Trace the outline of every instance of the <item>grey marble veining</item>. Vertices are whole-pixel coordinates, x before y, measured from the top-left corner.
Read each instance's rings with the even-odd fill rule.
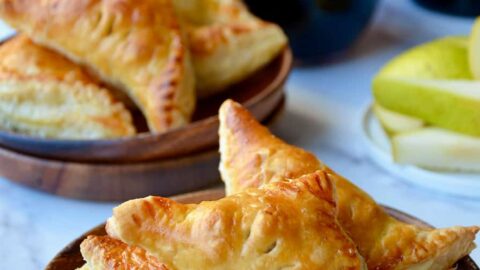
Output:
[[[311,68],[295,68],[288,83],[288,96],[287,107],[283,115],[272,128],[275,133],[292,143],[313,151],[325,162],[364,189],[380,202],[419,217],[437,227],[480,224],[480,201],[448,196],[423,189],[405,183],[375,165],[370,160],[363,144],[360,121],[363,111],[371,101],[370,88],[370,80],[377,70],[390,58],[409,47],[434,38],[450,34],[468,34],[473,20],[440,15],[422,10],[406,0],[384,0],[381,5],[371,26],[346,59],[328,65]],[[40,269],[67,243],[90,228],[102,222],[111,215],[111,209],[116,204],[106,203],[97,203],[64,199],[28,189],[0,178],[0,269]],[[10,34],[11,30],[0,24],[0,38]],[[480,262],[480,252],[475,250],[473,258]]]

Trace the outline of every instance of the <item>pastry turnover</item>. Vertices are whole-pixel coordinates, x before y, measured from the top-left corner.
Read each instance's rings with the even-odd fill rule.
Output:
[[[86,264],[80,269],[83,270],[160,270],[169,270],[166,265],[158,261],[158,259],[147,254],[146,251],[138,247],[128,245],[118,240],[105,236],[92,236],[87,237],[81,244],[80,248],[82,255],[86,262]]]
[[[285,177],[295,177],[321,169],[327,177],[337,185],[337,195],[338,219],[341,225],[356,244],[360,253],[365,259],[369,269],[383,270],[392,269],[429,269],[433,270],[448,269],[459,259],[469,253],[475,246],[473,242],[479,227],[456,227],[433,230],[406,224],[398,221],[391,217],[368,195],[350,182],[324,166],[312,154],[293,146],[287,144],[275,137],[255,120],[252,115],[237,103],[227,100],[220,109],[220,144],[221,160],[220,169],[222,177],[227,187],[227,194],[234,194],[251,187],[260,187],[266,183],[279,181]]]
[[[186,26],[196,76],[197,92],[200,97],[212,95],[224,89],[231,84],[241,81],[271,61],[287,44],[287,39],[279,26],[263,21],[252,15],[241,1],[237,0],[175,0],[175,5]]]
[[[130,114],[120,102],[116,101],[108,91],[98,86],[95,80],[91,78],[78,66],[52,51],[36,45],[24,35],[19,35],[0,46],[0,128],[39,137],[70,139],[85,139],[110,138],[133,135],[135,131]]]
[[[201,270],[208,269],[253,269],[257,270],[268,269],[366,269],[363,261],[352,242],[343,231],[336,220],[336,210],[333,184],[325,172],[317,172],[293,181],[281,181],[265,185],[258,189],[253,188],[219,200],[185,205],[162,197],[150,197],[129,201],[114,209],[114,215],[108,220],[106,229],[109,235],[131,245],[142,247],[169,267],[177,269]]]
[[[76,62],[86,66],[103,80],[129,94],[143,112],[152,131],[160,132],[183,125],[188,122],[194,108],[194,77],[189,58],[188,49],[183,39],[181,29],[171,0],[48,0],[36,1],[14,0],[0,0],[0,16],[14,27],[26,33],[36,42],[60,52]]]

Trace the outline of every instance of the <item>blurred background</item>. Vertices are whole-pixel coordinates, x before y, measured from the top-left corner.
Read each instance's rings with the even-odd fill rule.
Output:
[[[372,20],[373,15],[378,7],[379,0],[285,0],[281,1],[269,0],[258,1],[252,0],[245,0],[252,12],[266,20],[275,22],[281,25],[290,38],[290,44],[295,54],[298,64],[309,65],[317,64],[345,56],[347,50],[357,42],[360,35],[364,33],[365,29]],[[454,16],[474,17],[480,13],[480,1],[474,0],[402,0],[399,2],[411,1],[429,11],[447,14]],[[395,20],[401,20],[402,18],[391,18]],[[403,19],[407,20],[407,15]]]

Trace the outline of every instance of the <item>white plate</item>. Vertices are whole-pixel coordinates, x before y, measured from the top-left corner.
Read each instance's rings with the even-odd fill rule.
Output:
[[[409,183],[440,192],[459,196],[480,199],[480,174],[476,173],[472,173],[440,172],[426,169],[411,165],[398,164],[394,162],[391,154],[391,148],[389,139],[372,110],[372,106],[370,106],[364,111],[362,127],[364,136],[364,140],[370,156],[373,161],[383,168],[397,176],[400,179]]]

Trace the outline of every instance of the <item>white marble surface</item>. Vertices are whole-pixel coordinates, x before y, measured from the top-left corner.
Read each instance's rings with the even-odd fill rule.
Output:
[[[370,80],[375,73],[388,59],[411,46],[447,34],[465,34],[469,32],[472,20],[439,15],[422,10],[406,0],[386,0],[381,3],[373,23],[348,58],[336,63],[315,68],[300,68],[294,70],[288,84],[288,102],[285,114],[274,127],[275,132],[289,141],[315,152],[320,158],[370,193],[380,202],[412,214],[436,226],[441,227],[460,224],[465,225],[480,224],[480,201],[469,200],[446,196],[405,184],[376,166],[368,158],[361,138],[360,117],[366,105],[371,101]],[[0,178],[0,269],[42,269],[56,253],[71,240],[90,228],[102,222],[111,215],[111,210],[114,204],[88,202],[65,199],[34,191]],[[7,35],[10,31],[0,24],[0,35]],[[473,258],[480,262],[480,251],[474,251]]]

